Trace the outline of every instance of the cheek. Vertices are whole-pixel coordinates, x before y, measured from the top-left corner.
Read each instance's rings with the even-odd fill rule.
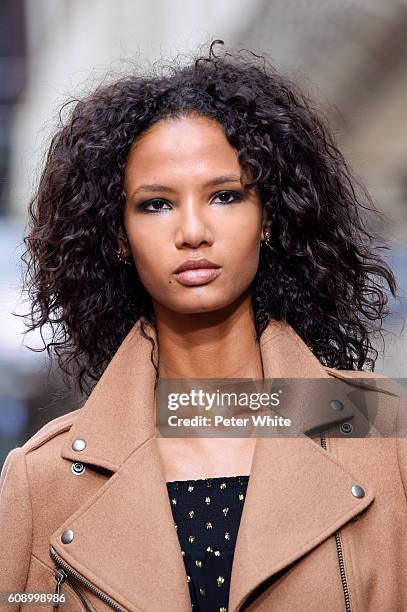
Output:
[[[249,232],[247,226],[242,228],[242,230],[234,232],[228,236],[225,244],[228,264],[239,270],[244,274],[246,270],[253,267],[257,268],[260,248],[260,236],[258,231],[253,230]]]
[[[231,243],[228,251],[227,262],[228,272],[227,279],[227,283],[230,283],[229,289],[234,293],[240,293],[244,291],[249,287],[257,272],[259,262],[260,250],[260,239],[257,233],[254,232],[249,235],[243,233],[240,240],[235,240]]]
[[[259,261],[259,247],[256,240],[249,244],[247,244],[234,251],[232,260],[230,263],[230,268],[233,277],[233,281],[237,286],[246,288],[251,282],[256,274]]]
[[[154,240],[150,237],[138,238],[137,240],[134,236],[130,242],[130,246],[137,271],[140,279],[147,291],[151,294],[161,290],[166,282],[166,272],[168,268],[168,252],[163,246],[165,240]]]
[[[147,251],[140,249],[134,248],[132,250],[134,259],[140,278],[146,277],[147,278],[152,277],[156,278],[159,274],[160,270],[160,261],[162,261],[159,251],[152,248]]]

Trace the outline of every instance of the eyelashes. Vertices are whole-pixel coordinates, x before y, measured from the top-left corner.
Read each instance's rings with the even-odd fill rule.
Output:
[[[142,213],[151,214],[159,214],[163,212],[171,210],[171,208],[164,208],[160,207],[162,204],[171,206],[168,201],[162,198],[156,198],[143,202],[137,206],[137,210]],[[221,196],[226,196],[233,199],[232,200],[226,201],[221,202],[221,205],[226,205],[233,204],[239,202],[243,199],[243,193],[238,191],[222,191],[215,194],[214,198]],[[152,206],[159,206],[159,208],[151,209]]]

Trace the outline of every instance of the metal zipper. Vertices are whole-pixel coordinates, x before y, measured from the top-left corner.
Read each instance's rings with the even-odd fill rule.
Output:
[[[335,536],[336,546],[340,573],[343,592],[345,603],[345,612],[352,612],[352,609],[350,599],[349,590],[344,563],[344,559],[342,543],[340,535],[340,531],[336,531]],[[326,437],[323,432],[320,437],[321,446],[327,451],[326,441]]]
[[[59,608],[59,601],[60,587],[63,582],[67,582],[78,596],[81,600],[85,608],[86,612],[93,612],[92,608],[83,594],[77,586],[73,582],[69,580],[67,573],[61,568],[58,567],[55,573],[55,577],[57,582],[54,594],[58,596],[56,601],[53,606],[54,609]]]
[[[55,592],[59,594],[60,585],[66,579],[79,596],[87,611],[92,611],[89,605],[83,595],[72,583],[68,578],[68,576],[72,576],[76,581],[82,584],[90,591],[98,597],[110,607],[117,612],[126,612],[126,610],[120,606],[104,593],[96,587],[89,581],[82,576],[65,562],[57,553],[51,545],[50,550],[50,555],[59,567],[56,573],[56,579],[57,583]],[[54,607],[58,607],[58,605],[54,603]],[[61,573],[65,571],[65,575]]]
[[[58,596],[56,602],[54,602],[53,608],[59,608],[59,604],[60,586],[63,581],[67,578],[67,574],[65,573],[63,569],[58,568],[55,574],[56,581],[57,581],[55,589],[54,594]]]

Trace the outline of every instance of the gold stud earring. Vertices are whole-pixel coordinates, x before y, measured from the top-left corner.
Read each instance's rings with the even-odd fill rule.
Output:
[[[272,247],[270,243],[271,231],[270,232],[267,228],[264,234],[265,236],[265,240],[261,241],[262,246],[264,244],[270,248],[271,249]]]
[[[117,258],[119,261],[124,263],[124,264],[132,266],[132,263],[126,260],[123,256],[120,247],[119,249],[115,251],[117,256]]]

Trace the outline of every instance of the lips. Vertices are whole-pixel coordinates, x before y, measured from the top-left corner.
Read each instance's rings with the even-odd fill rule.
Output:
[[[202,285],[216,278],[221,272],[221,267],[216,264],[215,263],[205,259],[188,260],[179,266],[174,273],[175,278],[183,285],[188,286]]]
[[[216,269],[220,267],[220,266],[206,259],[200,258],[202,259],[191,259],[187,260],[180,265],[174,272],[175,274],[186,270],[205,269]]]

